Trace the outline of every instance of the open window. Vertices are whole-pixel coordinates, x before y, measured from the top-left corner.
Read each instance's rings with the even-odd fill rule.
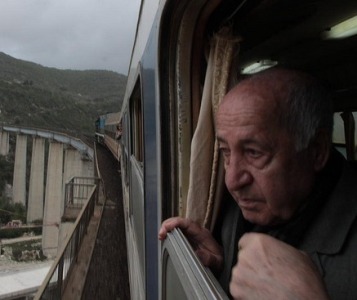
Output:
[[[130,162],[129,160],[130,168],[130,181],[129,191],[130,195],[129,208],[129,217],[132,230],[132,237],[135,241],[136,248],[134,249],[135,255],[139,260],[137,264],[140,269],[140,274],[144,274],[145,268],[145,230],[144,225],[145,219],[144,206],[144,184],[143,175],[144,163],[143,124],[143,116],[141,86],[140,77],[136,83],[135,87],[129,100],[130,124]]]
[[[162,257],[163,266],[162,295],[161,299],[169,299],[167,300],[178,299],[182,300],[186,299],[190,300],[215,299],[228,299],[228,298],[211,272],[203,266],[194,254],[192,249],[180,230],[175,230],[169,234],[163,246]]]
[[[143,155],[144,151],[143,146],[143,118],[142,101],[140,87],[140,81],[138,81],[136,85],[132,95],[130,99],[130,103],[131,125],[131,153],[134,157],[142,169],[143,167]]]
[[[357,133],[355,129],[355,122],[357,114],[357,108],[356,111],[345,110],[343,111],[335,112],[334,117],[334,121],[333,142],[334,146],[338,151],[342,153],[347,160],[352,160],[352,161],[356,160],[356,149]]]
[[[212,230],[219,217],[218,213],[224,189],[223,178],[224,174],[215,139],[214,117],[218,104],[237,79],[248,76],[242,73],[254,65],[263,68],[275,65],[302,70],[315,76],[329,83],[334,91],[342,90],[347,92],[349,98],[354,100],[357,95],[357,83],[355,73],[357,61],[353,53],[357,53],[357,35],[342,40],[327,40],[323,37],[326,30],[349,16],[357,15],[357,1],[351,0],[342,3],[336,0],[314,1],[303,1],[264,0],[257,1],[217,1],[215,8],[209,7],[214,12],[207,13],[203,7],[200,13],[201,19],[192,12],[198,8],[191,3],[186,5],[187,12],[182,22],[182,28],[170,36],[178,39],[170,47],[174,59],[167,74],[171,74],[170,93],[171,98],[175,98],[170,108],[177,113],[177,119],[171,118],[176,122],[177,162],[173,160],[172,166],[176,163],[178,176],[177,192],[172,194],[173,198],[177,195],[179,205],[178,214],[189,217]],[[169,238],[164,244],[163,255],[163,274],[180,281],[180,295],[192,296],[185,286],[185,278],[190,271],[180,264],[190,264],[193,254],[185,250],[187,257],[180,257],[173,244],[177,241],[177,248],[181,250],[185,240]],[[336,115],[336,123],[340,122],[340,129],[335,130],[334,141],[341,151],[349,158],[354,158],[355,146],[354,111],[343,106]],[[163,293],[167,297],[169,292],[164,286]],[[199,23],[198,29],[191,29]],[[254,72],[260,71],[255,67]],[[272,64],[263,65],[268,62]]]

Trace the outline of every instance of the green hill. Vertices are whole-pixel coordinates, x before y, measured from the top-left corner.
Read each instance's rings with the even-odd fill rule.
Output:
[[[62,70],[44,67],[38,64],[17,59],[0,52],[0,124],[8,124],[24,126],[66,130],[73,130],[84,133],[93,133],[94,121],[98,115],[108,112],[120,111],[125,90],[126,76],[111,71],[95,70],[82,71],[70,70]]]

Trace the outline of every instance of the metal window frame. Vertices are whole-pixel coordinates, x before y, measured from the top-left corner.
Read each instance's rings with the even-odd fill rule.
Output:
[[[199,300],[204,299],[229,299],[228,297],[210,270],[202,265],[191,246],[183,234],[180,229],[174,229],[167,237],[163,244],[162,253],[162,289],[161,300],[165,294],[166,285],[165,270],[169,256],[179,277],[188,299],[195,299]]]

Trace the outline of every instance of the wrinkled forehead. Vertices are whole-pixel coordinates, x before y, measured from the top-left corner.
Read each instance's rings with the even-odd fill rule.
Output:
[[[282,100],[285,97],[280,92],[266,84],[256,84],[253,82],[242,82],[227,93],[225,97],[222,100],[217,113],[217,120],[228,113],[237,113],[241,111],[244,111],[261,116],[269,116],[279,114],[282,109]]]

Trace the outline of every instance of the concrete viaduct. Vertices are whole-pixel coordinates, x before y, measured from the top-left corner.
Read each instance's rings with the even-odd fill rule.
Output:
[[[13,182],[13,203],[21,203],[27,207],[27,222],[28,224],[36,220],[43,220],[43,225],[42,246],[44,254],[48,257],[56,257],[58,246],[65,237],[65,233],[61,232],[61,227],[68,228],[68,224],[62,224],[61,220],[64,213],[65,205],[65,185],[72,177],[82,177],[89,178],[94,177],[93,149],[80,140],[61,133],[37,129],[23,128],[8,126],[0,126],[0,154],[5,156],[9,154],[9,137],[11,134],[16,135],[16,143]],[[27,146],[28,138],[32,138],[32,154],[30,168],[30,173],[26,175],[27,157]],[[26,178],[29,174],[29,179],[28,189],[26,189]],[[47,157],[47,169],[45,161]]]

